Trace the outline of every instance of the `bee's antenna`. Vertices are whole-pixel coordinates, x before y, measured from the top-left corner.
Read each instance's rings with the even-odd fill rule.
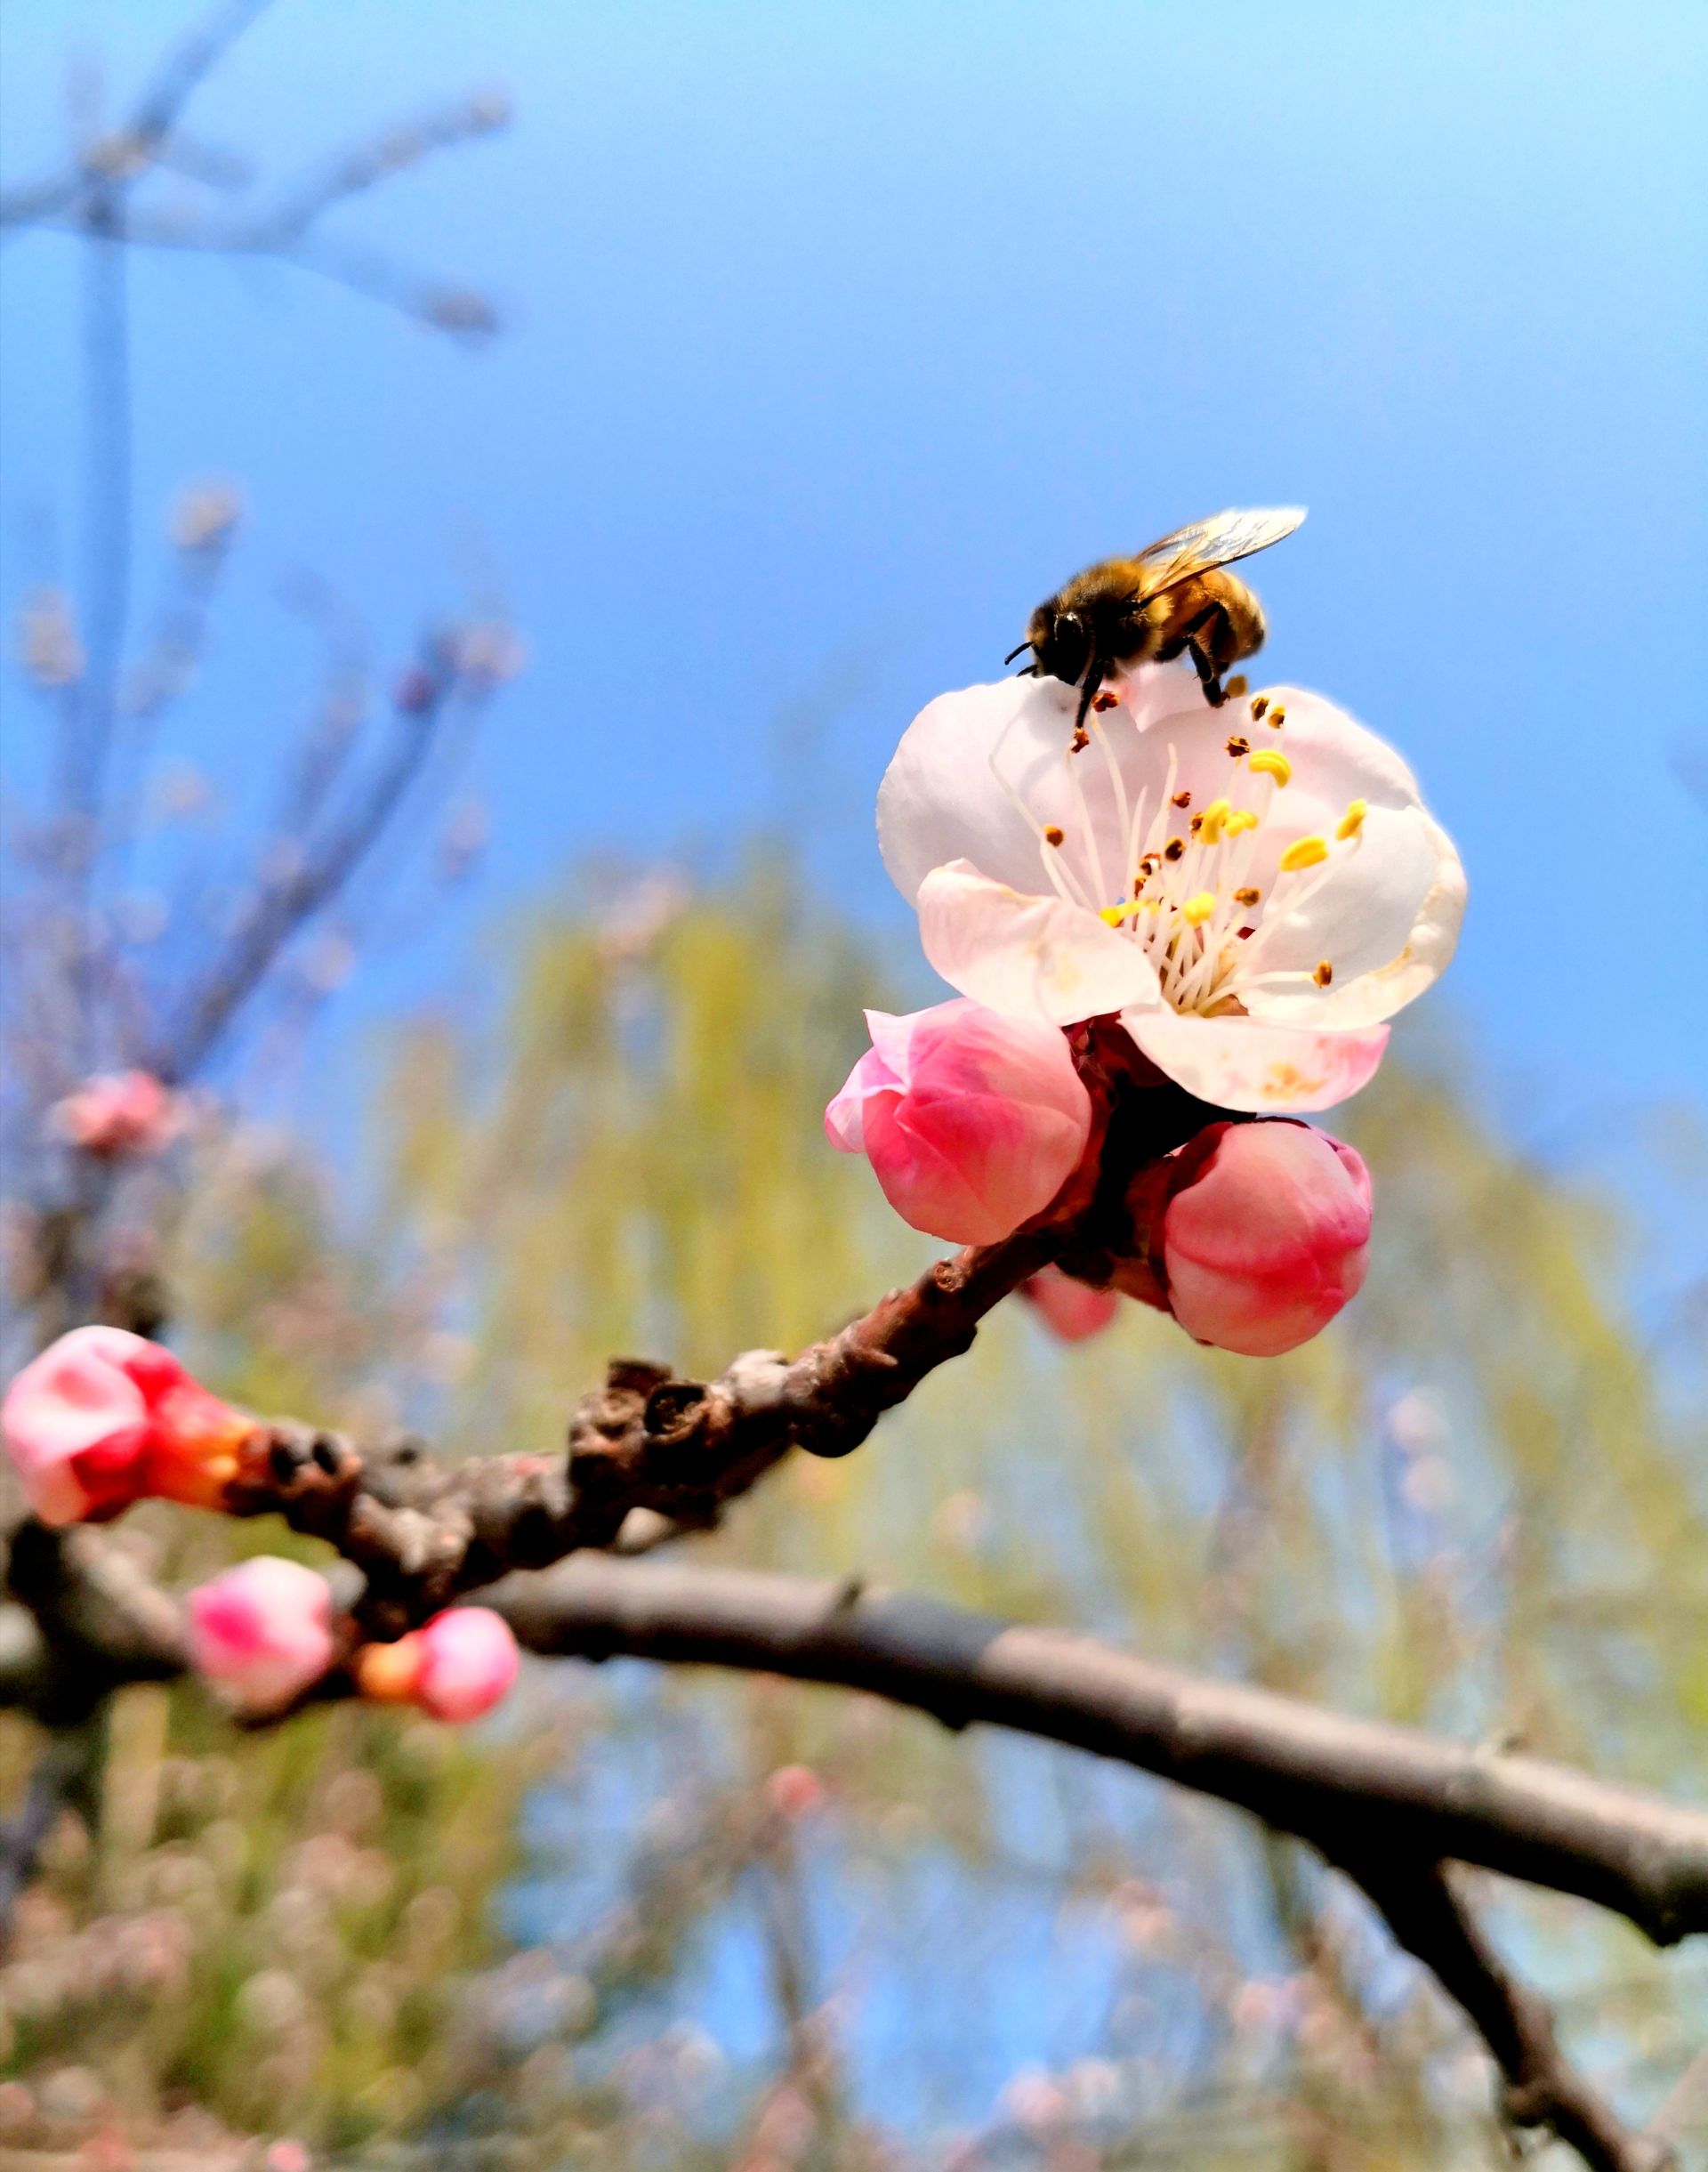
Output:
[[[1003,658],[1004,666],[1012,662],[1014,658],[1035,645],[1028,640],[1021,642]]]

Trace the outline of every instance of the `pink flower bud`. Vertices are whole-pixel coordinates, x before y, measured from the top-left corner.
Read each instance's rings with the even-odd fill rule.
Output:
[[[1053,1333],[1062,1341],[1076,1342],[1098,1335],[1114,1320],[1121,1301],[1116,1290],[1097,1288],[1069,1276],[1053,1265],[1046,1267],[1019,1285],[1019,1295],[1032,1304]]]
[[[1061,1030],[1043,1021],[1000,1014],[963,997],[903,1017],[866,1011],[873,1045],[826,1111],[826,1134],[841,1151],[865,1151],[891,1206],[914,1229],[963,1245],[995,1242],[1046,1207],[1081,1161],[1091,1133],[1092,1107]]]
[[[228,1688],[243,1707],[263,1711],[284,1704],[326,1673],[334,1656],[329,1587],[323,1578],[299,1563],[278,1557],[258,1556],[238,1564],[187,1595],[192,1662],[202,1674]]]
[[[414,1702],[433,1717],[451,1723],[467,1722],[491,1709],[508,1692],[519,1673],[520,1655],[508,1625],[491,1609],[459,1607],[439,1613],[424,1626],[391,1643],[365,1645],[358,1654],[353,1668],[362,1695],[378,1702]]]
[[[1285,1120],[1212,1124],[1178,1153],[1160,1223],[1168,1308],[1198,1341],[1249,1356],[1277,1355],[1314,1337],[1361,1287],[1366,1269],[1372,1194],[1367,1169],[1356,1151],[1303,1124]]]
[[[212,1395],[162,1346],[119,1328],[89,1325],[62,1336],[15,1377],[0,1408],[0,1432],[34,1513],[51,1525],[110,1518],[141,1498],[155,1496],[211,1507],[221,1506],[226,1484],[237,1474],[240,1445],[256,1430],[254,1421]]]
[[[182,1110],[178,1098],[150,1073],[134,1070],[124,1073],[93,1076],[49,1111],[49,1123],[59,1134],[84,1152],[102,1159],[155,1152],[170,1142],[182,1126]]]
[[[471,1720],[495,1706],[508,1692],[519,1673],[520,1659],[513,1635],[503,1618],[487,1608],[466,1607],[448,1610],[428,1622],[420,1633],[423,1651],[415,1699],[431,1716],[454,1723]]]

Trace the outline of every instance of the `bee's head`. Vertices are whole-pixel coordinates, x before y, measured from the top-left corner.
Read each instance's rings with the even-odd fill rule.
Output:
[[[1035,611],[1028,626],[1028,640],[1041,673],[1071,685],[1078,682],[1091,657],[1091,634],[1076,611],[1059,610],[1053,603],[1044,603]]]

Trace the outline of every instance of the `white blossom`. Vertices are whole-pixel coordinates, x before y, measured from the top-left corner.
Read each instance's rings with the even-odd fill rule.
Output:
[[[1234,1110],[1302,1111],[1329,1107],[1368,1081],[1387,1042],[1386,1019],[1429,987],[1451,958],[1465,900],[1464,876],[1451,841],[1426,811],[1412,773],[1390,747],[1319,696],[1280,687],[1212,709],[1179,669],[1147,666],[1126,680],[1121,701],[1092,711],[1076,752],[1073,688],[1027,675],[939,697],[908,727],[879,791],[878,829],[886,868],[918,911],[925,955],[950,984],[989,1008],[1063,1024],[1116,1012],[1152,1062],[1199,1097]]]

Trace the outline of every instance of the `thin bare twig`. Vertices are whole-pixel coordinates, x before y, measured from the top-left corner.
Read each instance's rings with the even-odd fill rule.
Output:
[[[235,1017],[293,936],[334,900],[383,834],[424,764],[459,683],[452,661],[436,655],[407,678],[409,697],[397,707],[392,747],[353,808],[319,838],[306,844],[297,863],[262,885],[205,974],[182,997],[177,1015],[149,1054],[149,1066],[162,1078],[179,1083],[193,1076],[213,1054]]]
[[[263,11],[270,0],[227,0],[168,52],[139,98],[124,134],[143,152],[150,152],[167,137],[189,98],[250,23]]]
[[[105,1753],[105,1710],[102,1707],[78,1725],[51,1732],[33,1771],[23,1805],[15,1817],[0,1826],[0,1953],[10,1944],[18,1899],[35,1873],[42,1851],[65,1807],[74,1807],[93,1818],[100,1770]]]

